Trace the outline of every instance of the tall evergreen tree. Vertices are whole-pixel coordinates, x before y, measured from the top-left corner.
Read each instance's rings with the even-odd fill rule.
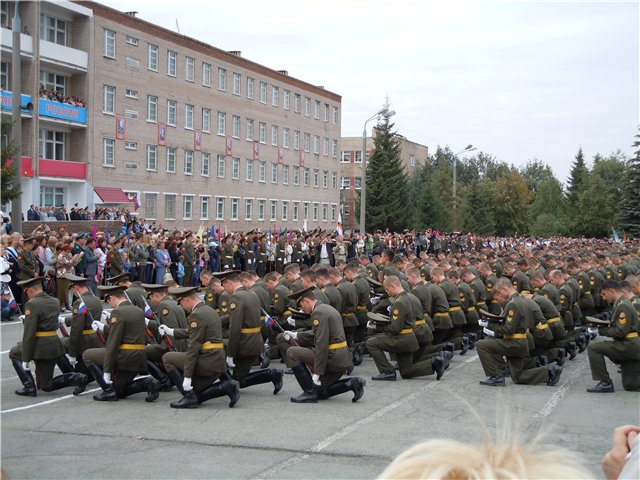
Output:
[[[582,149],[580,147],[571,168],[569,182],[568,182],[566,195],[570,208],[575,208],[578,202],[578,197],[587,187],[589,176],[589,170],[586,165]]]
[[[3,142],[1,153],[1,172],[0,176],[1,182],[0,190],[1,198],[0,200],[2,204],[18,197],[21,193],[20,182],[20,178],[15,175],[15,170],[11,167],[12,157],[19,148],[11,142]],[[2,119],[1,124],[1,133],[3,138],[10,138],[11,134],[11,121]]]
[[[627,161],[622,186],[622,196],[618,208],[618,217],[619,226],[629,237],[640,238],[640,133],[637,133],[633,145],[636,149],[632,158]]]
[[[401,162],[401,146],[395,132],[392,132],[393,124],[389,124],[389,120],[386,116],[376,128],[376,135],[374,139],[374,147],[366,169],[366,224],[368,230],[383,229],[388,228],[392,231],[400,231],[407,227],[409,215],[407,189],[407,177]]]

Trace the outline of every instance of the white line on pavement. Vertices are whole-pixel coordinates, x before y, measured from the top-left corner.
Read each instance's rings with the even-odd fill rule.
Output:
[[[1,411],[2,414],[25,410],[57,402],[74,397],[75,396],[71,394],[65,396],[52,399],[37,403],[33,404],[6,410]],[[101,388],[96,388],[87,391],[80,395],[83,395],[101,390]]]
[[[0,323],[0,326],[7,326],[18,325],[22,325],[22,322],[20,321],[14,321],[12,322],[4,322]]]
[[[10,350],[6,350],[4,351],[0,351],[0,354],[4,354],[9,353]]]

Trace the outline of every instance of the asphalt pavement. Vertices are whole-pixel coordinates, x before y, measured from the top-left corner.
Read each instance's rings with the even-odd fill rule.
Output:
[[[177,391],[161,393],[158,401],[149,405],[140,394],[112,403],[96,402],[91,398],[98,388],[94,381],[79,398],[71,394],[73,387],[49,393],[39,392],[36,398],[20,397],[14,394],[20,383],[8,359],[8,351],[23,335],[20,321],[0,324],[1,457],[3,471],[12,479],[153,479],[157,478],[284,479],[374,479],[396,455],[416,443],[433,438],[447,438],[470,442],[481,442],[485,428],[495,436],[505,423],[518,425],[515,429],[531,435],[541,428],[548,430],[546,443],[560,445],[580,453],[595,478],[603,478],[599,462],[610,447],[612,429],[623,424],[640,424],[640,395],[624,391],[614,365],[608,362],[616,390],[613,394],[588,394],[584,389],[596,383],[591,379],[586,352],[566,363],[559,383],[555,387],[515,385],[508,378],[506,388],[479,386],[478,381],[485,378],[474,350],[461,357],[457,354],[440,382],[434,376],[393,382],[373,382],[369,378],[378,371],[369,356],[353,373],[368,380],[364,397],[357,403],[351,403],[351,392],[314,404],[292,404],[288,398],[302,391],[292,375],[286,375],[283,391],[274,397],[271,384],[242,389],[238,405],[229,409],[227,397],[211,400],[193,410],[172,410],[168,403],[180,397]],[[272,367],[285,367],[276,361]]]

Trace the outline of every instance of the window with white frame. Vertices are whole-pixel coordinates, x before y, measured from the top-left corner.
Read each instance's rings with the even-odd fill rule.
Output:
[[[154,220],[157,218],[157,193],[145,193],[144,196],[145,200],[144,201],[144,213],[145,219]]]
[[[323,170],[323,188],[328,188],[328,180],[329,172],[325,170],[324,172]]]
[[[278,126],[276,125],[272,125],[271,134],[271,143],[273,146],[277,146],[278,144]]]
[[[246,139],[250,141],[254,141],[254,123],[253,119],[247,119],[246,122]]]
[[[125,95],[127,98],[136,99],[137,101],[138,97],[138,90],[128,89],[129,88],[125,89]]]
[[[115,166],[115,160],[114,156],[115,152],[115,139],[111,138],[103,138],[103,166]]]
[[[241,132],[240,122],[241,122],[240,116],[234,115],[233,114],[232,121],[232,136],[235,138],[240,138]]]
[[[300,148],[300,131],[296,130],[294,130],[294,150],[299,150]]]
[[[240,178],[240,158],[238,157],[232,157],[232,177],[230,178],[237,180]]]
[[[298,201],[294,201],[292,205],[292,220],[294,221],[298,221],[299,219],[299,203]]]
[[[223,220],[224,218],[224,210],[225,198],[223,197],[216,197],[216,219],[219,220]]]
[[[416,158],[414,154],[410,155],[410,165],[411,167],[415,167],[416,163]]]
[[[186,57],[185,62],[185,80],[189,82],[194,82],[195,74],[195,59],[191,57]]]
[[[321,105],[319,101],[315,99],[314,104],[314,118],[316,119],[320,119],[320,109]]]
[[[266,83],[261,81],[259,86],[260,90],[259,95],[260,95],[260,99],[259,99],[261,103],[266,103],[267,101],[267,85]]]
[[[203,86],[205,86],[209,87],[211,84],[211,65],[208,63],[203,62],[202,67],[203,67],[202,74],[202,82]]]
[[[108,113],[112,114],[115,113],[115,103],[116,87],[108,85],[103,85],[103,113]]]
[[[112,31],[113,30],[104,29],[104,35],[103,56],[110,58],[115,58],[116,54],[116,32]],[[49,41],[50,36],[48,31],[50,30],[47,23],[44,25],[41,24],[41,30],[44,26],[46,32],[42,39]],[[59,37],[58,36],[56,31],[56,33],[55,38]],[[66,22],[65,24],[65,30],[66,28]]]
[[[46,89],[61,93],[65,96],[67,80],[65,76],[51,72],[40,70],[40,85]],[[3,62],[3,68],[6,73],[8,70],[8,64]]]
[[[165,220],[175,220],[176,202],[176,194],[164,194],[165,212]]]
[[[171,126],[176,126],[177,110],[177,102],[174,100],[167,100],[167,124]]]
[[[319,203],[313,203],[313,221],[318,221],[319,215]]]
[[[332,204],[331,207],[331,221],[334,222],[337,220],[336,217],[337,206],[334,204]]]
[[[147,145],[146,152],[146,170],[151,171],[157,171],[157,145]]]
[[[337,157],[338,147],[338,141],[334,139],[333,141],[332,139],[332,157],[336,158]]]
[[[251,159],[246,159],[246,175],[245,177],[246,181],[253,181],[253,167],[254,161]]]
[[[166,172],[171,173],[176,173],[176,160],[177,152],[176,148],[172,147],[167,147],[166,152]]]
[[[211,129],[211,110],[208,108],[202,108],[202,131],[205,132],[209,133]]]
[[[304,133],[304,151],[306,152],[310,152],[311,135],[308,133]]]
[[[233,222],[234,221],[239,219],[239,198],[235,197],[231,197],[231,211],[230,218]]]
[[[282,204],[282,219],[283,221],[287,221],[288,220],[289,210],[289,201],[284,201],[283,199]]]
[[[272,86],[272,106],[278,107],[279,105],[279,88],[275,86]]]
[[[41,39],[58,45],[67,46],[67,23],[65,20],[44,14],[40,14],[40,33]],[[109,30],[105,30],[104,41],[105,39],[104,56],[115,58],[115,33]],[[7,7],[7,1],[2,3],[3,13],[3,27],[10,24],[8,7],[5,14],[4,8]],[[112,51],[106,46],[108,42],[112,42],[113,54],[108,54]],[[112,34],[112,40],[108,36],[106,32]]]
[[[250,220],[252,219],[253,209],[253,200],[251,199],[245,199],[245,220]]]
[[[324,111],[324,116],[323,118],[324,122],[328,122],[329,120],[329,104],[326,104],[325,102],[323,113]]]
[[[314,135],[314,154],[319,154],[320,152],[320,137],[316,135],[315,137]]]
[[[301,111],[301,95],[299,94],[294,94],[294,112],[296,113],[300,113]]]
[[[325,222],[328,220],[328,204],[324,203],[322,205],[322,221]]]
[[[192,105],[186,104],[185,107],[185,128],[188,129],[193,129],[194,127],[194,106]]]
[[[333,106],[332,109],[332,122],[333,124],[337,124],[338,122],[338,108],[335,106]]]
[[[167,75],[171,76],[172,77],[176,77],[177,67],[177,53],[174,51],[168,50],[167,53]]]
[[[218,134],[221,135],[225,135],[226,133],[226,113],[224,112],[218,112]]]
[[[310,217],[309,216],[309,211],[310,203],[308,202],[304,202],[303,205],[303,219],[307,219],[307,221]]]
[[[226,159],[225,155],[218,155],[217,159],[217,177],[222,178],[226,177],[225,176],[225,169]]]
[[[234,71],[233,76],[233,94],[236,95],[240,95],[241,93],[241,74]]]
[[[192,175],[193,173],[193,168],[194,152],[191,150],[185,150],[184,153],[184,174],[187,175]]]
[[[278,165],[276,162],[272,162],[271,165],[271,183],[277,183],[278,171]]]
[[[311,100],[309,97],[305,97],[305,108],[304,115],[308,117],[309,115],[310,117],[311,104]]]
[[[357,190],[361,189],[362,181],[361,177],[355,177],[354,180],[354,188]]]
[[[305,186],[309,186],[310,180],[310,169],[309,167],[305,167],[304,169],[303,176],[303,185]]]
[[[192,207],[193,209],[193,196],[191,195],[185,195],[183,198],[183,219],[187,220],[192,218],[193,214]]]
[[[258,199],[258,220],[260,221],[264,221],[265,219],[265,211],[266,201],[262,199]]]
[[[314,173],[313,184],[314,187],[319,187],[319,176],[320,172],[318,169],[314,169]]]
[[[158,71],[158,55],[159,49],[157,45],[149,44],[148,47],[148,69],[154,71]]]
[[[158,96],[147,95],[147,121],[157,122],[157,108]]]
[[[259,182],[263,183],[266,182],[266,162],[264,161],[259,161]]]
[[[341,163],[349,163],[351,159],[351,151],[342,151],[341,154]]]
[[[284,185],[288,185],[289,183],[289,165],[283,165],[283,175],[282,173],[283,183]]]
[[[362,163],[362,151],[360,150],[356,150],[355,153],[355,163]]]
[[[250,99],[254,99],[254,79],[250,77],[247,77],[247,98]]]
[[[285,110],[289,110],[290,106],[290,91],[288,90],[283,90],[283,107]]]
[[[65,132],[52,130],[40,129],[40,133],[39,152],[40,158],[55,160],[65,160],[65,146],[66,136]]]
[[[337,172],[333,171],[335,172],[332,172],[332,189],[336,189],[337,187]]]
[[[341,176],[341,189],[349,189],[350,187],[350,177],[348,176]]]
[[[259,142],[264,144],[265,142],[266,144],[266,123],[264,122],[259,122]]]
[[[138,145],[136,141],[126,140],[124,142],[124,146],[126,150],[136,150],[138,149]]]
[[[204,151],[201,155],[201,175],[204,176],[208,177],[210,174],[210,154],[205,152]]]
[[[329,139],[325,137],[323,139],[323,154],[324,156],[328,156],[329,154]]]
[[[209,199],[211,199],[207,196],[201,196],[200,199],[200,219],[203,220],[208,220],[209,218]]]
[[[276,200],[270,200],[270,220],[273,221],[277,220],[277,205],[278,201]]]
[[[218,70],[218,89],[222,91],[226,91],[226,69],[219,67]]]
[[[282,144],[284,148],[289,148],[290,144],[290,129],[287,127],[283,127],[283,144]]]
[[[299,185],[300,181],[300,167],[296,165],[294,165],[293,168],[293,185]]]

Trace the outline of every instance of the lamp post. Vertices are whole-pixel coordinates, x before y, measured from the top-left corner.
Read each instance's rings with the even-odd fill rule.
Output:
[[[361,188],[360,211],[360,234],[362,235],[366,233],[365,223],[366,203],[366,148],[367,124],[372,120],[381,116],[383,116],[388,119],[396,113],[395,111],[389,111],[388,107],[384,107],[364,122],[364,125],[362,141],[362,167]]]
[[[453,197],[453,230],[455,231],[457,227],[457,203],[456,199],[457,191],[457,158],[460,154],[477,150],[478,149],[471,144],[468,144],[465,148],[458,152],[454,155],[453,164],[453,187],[452,191]]]

